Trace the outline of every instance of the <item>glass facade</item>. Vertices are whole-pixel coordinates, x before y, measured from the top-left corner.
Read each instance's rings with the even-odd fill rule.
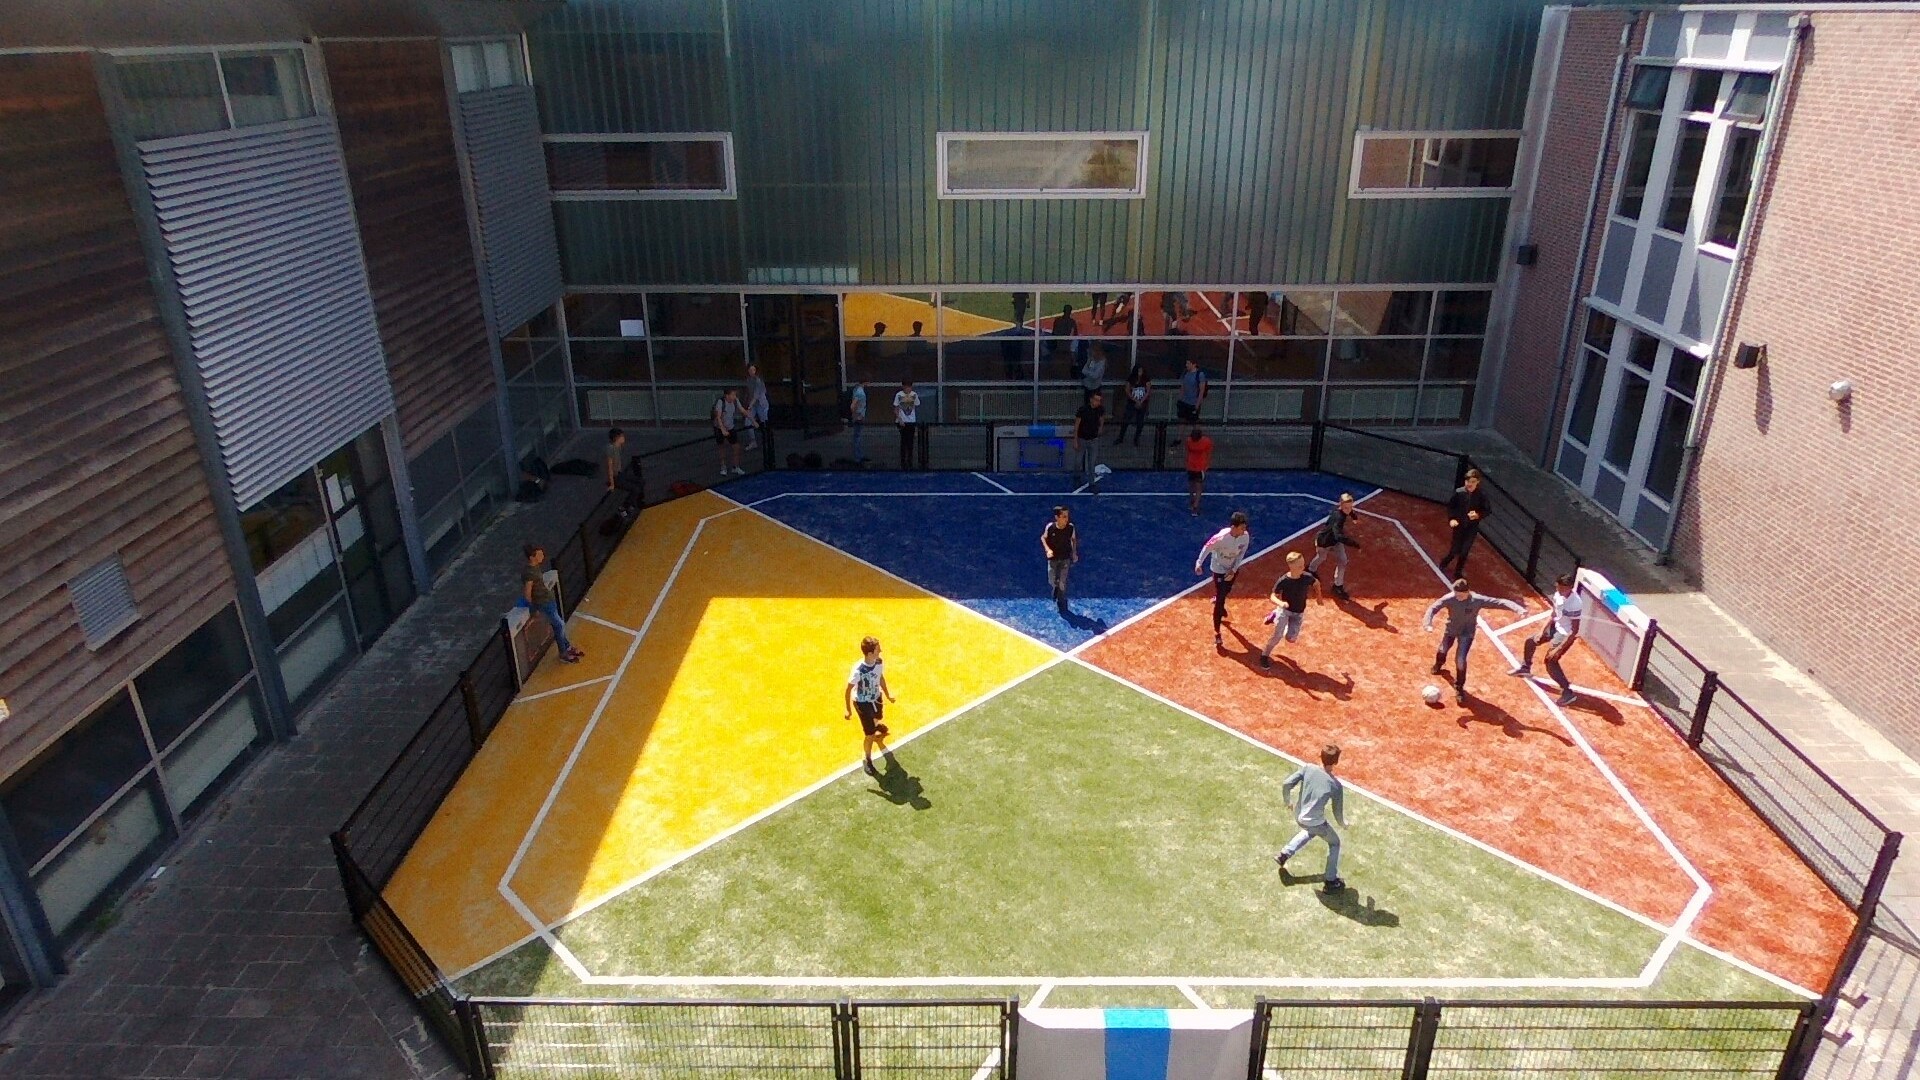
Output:
[[[1491,301],[1488,287],[1467,285],[1441,289],[1323,289],[977,290],[820,292],[805,294],[639,291],[574,293],[566,299],[568,343],[583,425],[703,424],[718,392],[739,384],[750,361],[767,378],[775,423],[790,422],[805,403],[810,417],[855,380],[883,387],[914,380],[926,413],[943,421],[1039,422],[1072,414],[1090,380],[1113,388],[1138,364],[1161,386],[1175,382],[1189,359],[1208,372],[1213,387],[1202,413],[1209,419],[1280,421],[1317,419],[1374,424],[1460,424],[1469,417]],[[1155,394],[1148,403],[1152,419],[1172,419],[1174,394]],[[806,355],[803,376],[793,376],[793,356]]]
[[[186,637],[0,786],[0,801],[54,934],[63,945],[82,937],[184,827],[203,812],[223,785],[269,738],[265,710],[237,610],[230,605]]]
[[[241,513],[242,527],[290,706],[297,711],[313,700],[332,678],[373,642],[411,601],[414,594],[391,478],[386,467],[382,435],[375,427]]]

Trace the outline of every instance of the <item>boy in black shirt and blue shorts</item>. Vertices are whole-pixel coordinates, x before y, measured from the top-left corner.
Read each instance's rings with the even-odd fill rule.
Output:
[[[883,722],[883,694],[887,703],[895,700],[886,682],[878,638],[867,636],[861,643],[862,659],[853,665],[843,693],[846,716],[851,717],[857,710],[864,735],[863,749],[864,769],[868,774],[879,775],[872,761],[873,750],[877,745],[883,754],[890,753],[884,742],[889,730]]]
[[[1296,641],[1302,625],[1309,593],[1318,583],[1318,574],[1305,570],[1305,558],[1299,552],[1288,552],[1286,558],[1287,570],[1277,581],[1270,595],[1276,607],[1264,620],[1274,626],[1273,631],[1261,654],[1260,665],[1264,670],[1272,667],[1271,653],[1283,639],[1290,644]]]

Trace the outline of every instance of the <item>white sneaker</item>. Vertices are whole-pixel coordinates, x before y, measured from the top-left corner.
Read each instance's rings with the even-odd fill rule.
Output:
[[[743,476],[747,474],[745,468],[736,467],[732,470],[734,474]]]

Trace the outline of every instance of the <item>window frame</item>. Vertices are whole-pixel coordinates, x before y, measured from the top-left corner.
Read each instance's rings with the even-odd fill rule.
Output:
[[[157,46],[102,49],[110,64],[115,91],[123,106],[131,106],[118,77],[121,68],[128,65],[177,57],[211,57],[225,120],[225,126],[213,130],[179,135],[159,135],[137,140],[139,144],[165,144],[184,139],[204,139],[238,132],[262,130],[332,116],[332,107],[319,59],[308,43],[299,41],[194,46]],[[224,63],[225,58],[270,55],[278,53],[293,53],[299,55],[308,111],[305,115],[263,123],[242,125],[238,123]]]
[[[1012,200],[1122,200],[1145,199],[1151,146],[1150,131],[1142,129],[1119,131],[936,131],[935,163],[936,193],[941,200],[1003,201]],[[1135,140],[1138,146],[1134,183],[1130,189],[953,189],[949,178],[949,147],[955,141],[1020,142],[1070,141],[1089,141]]]
[[[726,185],[721,189],[646,189],[624,188],[593,191],[566,191],[550,188],[550,198],[557,202],[623,201],[636,200],[737,200],[738,186],[733,140],[731,131],[704,131],[696,132],[622,133],[563,133],[542,135],[543,167],[547,145],[614,143],[716,142],[720,145]]]
[[[452,85],[456,98],[470,94],[485,93],[516,86],[531,87],[533,83],[529,51],[524,35],[491,36],[448,39],[445,44],[447,78]],[[459,64],[455,60],[456,50],[462,48],[478,48],[481,71],[486,71],[485,47],[494,44],[507,44],[514,57],[516,79],[509,83],[462,89],[458,83]]]
[[[1352,143],[1347,195],[1349,199],[1506,198],[1513,196],[1517,189],[1519,166],[1518,160],[1525,133],[1518,129],[1424,129],[1420,130],[1356,130]],[[1368,140],[1428,140],[1439,139],[1512,139],[1515,144],[1515,182],[1505,187],[1387,188],[1362,188],[1361,173],[1365,145]]]

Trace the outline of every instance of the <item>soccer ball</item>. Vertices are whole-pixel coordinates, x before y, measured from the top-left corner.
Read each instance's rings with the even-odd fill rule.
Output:
[[[1422,696],[1426,704],[1430,706],[1441,704],[1442,692],[1439,687],[1432,685],[1427,685],[1422,692]]]
[[[1096,479],[1103,479],[1111,474],[1111,470],[1106,464],[1097,464],[1094,469],[1094,475]]]

